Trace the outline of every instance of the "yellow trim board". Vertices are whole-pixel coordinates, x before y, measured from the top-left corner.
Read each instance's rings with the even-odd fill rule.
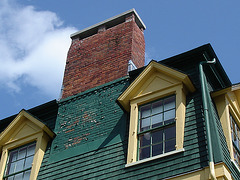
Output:
[[[165,81],[164,88],[166,86],[165,84],[168,82],[173,85],[177,82],[181,82],[186,88],[188,91],[193,92],[195,91],[195,88],[191,81],[187,75],[175,70],[163,65],[153,61],[149,63],[149,64],[137,78],[131,84],[121,95],[118,99],[118,100],[123,107],[128,111],[130,110],[129,102],[132,98],[136,96],[136,93],[140,93],[138,92],[143,90],[141,89],[145,86],[146,82],[148,82],[152,79],[157,77]],[[164,82],[159,80],[158,82]]]

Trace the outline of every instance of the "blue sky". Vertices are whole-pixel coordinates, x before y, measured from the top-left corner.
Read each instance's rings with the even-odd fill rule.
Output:
[[[146,51],[146,64],[152,59],[161,60],[176,55],[203,45],[210,42],[225,70],[229,76],[232,83],[239,83],[240,79],[238,74],[240,49],[240,1],[235,0],[231,1],[217,0],[204,1],[196,0],[153,0],[123,0],[119,1],[115,0],[84,0],[0,0],[0,7],[0,94],[1,99],[0,104],[0,119],[16,114],[22,109],[28,109],[44,103],[59,97],[67,52],[71,41],[70,34],[133,8],[137,11],[147,28],[145,31]]]

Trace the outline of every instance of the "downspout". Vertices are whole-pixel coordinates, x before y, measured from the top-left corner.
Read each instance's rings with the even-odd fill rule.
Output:
[[[202,92],[202,96],[204,112],[204,116],[206,124],[206,128],[207,142],[208,142],[207,144],[209,155],[209,161],[210,173],[211,177],[213,180],[217,180],[215,173],[214,164],[213,156],[212,143],[210,133],[209,116],[208,110],[209,112],[209,110],[207,102],[207,90],[206,83],[204,75],[203,66],[203,64],[214,64],[216,63],[216,59],[215,58],[211,61],[206,61],[200,62],[199,66],[200,80],[201,88]]]

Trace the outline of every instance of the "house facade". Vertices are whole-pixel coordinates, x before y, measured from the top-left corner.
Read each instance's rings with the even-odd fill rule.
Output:
[[[232,84],[219,61],[210,43],[164,60],[158,61],[153,60],[144,67],[145,53],[144,31],[146,28],[136,11],[132,9],[71,35],[72,42],[68,54],[63,83],[62,98],[58,101],[54,100],[28,110],[22,110],[17,114],[0,121],[0,179],[135,179],[169,179],[173,180],[188,179],[203,179],[240,179],[240,84]]]

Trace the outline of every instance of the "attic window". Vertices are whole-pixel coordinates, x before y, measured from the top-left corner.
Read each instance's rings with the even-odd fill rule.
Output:
[[[171,96],[166,98],[161,99],[155,102],[150,103],[140,107],[139,120],[139,134],[138,132],[139,140],[139,160],[151,157],[168,152],[175,150],[176,141],[176,137],[175,112],[176,107],[175,102],[175,96]]]
[[[8,180],[19,179],[36,179],[43,159],[46,148],[48,143],[55,135],[47,126],[23,109],[4,131],[0,133],[0,152],[1,156],[0,163],[0,179]],[[28,143],[33,142],[30,144]]]
[[[128,167],[167,156],[184,151],[183,145],[184,139],[185,112],[186,106],[186,93],[195,91],[194,87],[187,75],[165,66],[154,61],[152,61],[130,85],[121,95],[118,100],[121,104],[130,114],[129,134],[128,143],[128,148],[127,161],[125,167]]]
[[[4,180],[11,179],[29,179],[31,171],[33,159],[35,152],[36,142],[29,144],[15,149],[10,151],[9,154],[5,172]]]

